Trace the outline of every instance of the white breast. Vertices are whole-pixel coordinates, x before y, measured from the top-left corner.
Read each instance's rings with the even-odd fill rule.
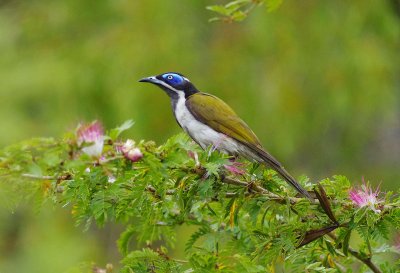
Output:
[[[211,145],[212,145],[219,150],[230,154],[234,154],[238,153],[241,145],[236,141],[225,135],[214,130],[195,119],[193,115],[190,113],[185,104],[185,98],[183,92],[179,92],[179,98],[176,105],[175,110],[175,116],[178,122],[183,129],[204,149]]]

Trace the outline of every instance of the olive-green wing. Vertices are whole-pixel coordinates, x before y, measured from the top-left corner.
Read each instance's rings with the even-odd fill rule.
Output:
[[[312,199],[308,192],[284,169],[280,162],[264,150],[260,142],[257,137],[244,121],[240,119],[232,109],[225,103],[217,97],[204,93],[195,93],[187,98],[186,102],[186,106],[196,119],[206,124],[216,131],[228,135],[249,148],[265,162],[277,171],[292,185],[301,193],[306,196],[311,200]]]
[[[204,93],[195,93],[186,100],[186,105],[195,118],[206,124],[216,131],[222,133],[231,137],[242,143],[262,149],[260,142],[257,137],[244,121],[240,119],[237,115],[227,104],[217,97]]]

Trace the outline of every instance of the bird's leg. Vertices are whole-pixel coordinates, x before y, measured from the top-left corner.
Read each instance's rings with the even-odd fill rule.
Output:
[[[235,163],[239,156],[236,154],[232,155],[230,155],[229,160],[230,162]]]
[[[254,192],[253,187],[255,185],[255,181],[254,180],[252,180],[249,182],[248,183],[247,189],[249,193]]]
[[[222,134],[220,134],[219,138],[213,143],[211,149],[209,150],[208,157],[210,157],[212,152],[213,152],[219,148],[222,142],[226,139],[226,135]]]

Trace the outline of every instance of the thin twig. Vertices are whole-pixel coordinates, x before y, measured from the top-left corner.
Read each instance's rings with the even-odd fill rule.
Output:
[[[146,185],[146,190],[154,194],[157,194],[157,197],[160,198],[160,197],[157,193],[157,191],[153,186],[149,185],[147,187]],[[174,189],[170,189],[168,190],[167,190],[165,194],[168,195],[174,195],[176,191]]]
[[[57,180],[58,182],[70,180],[72,178],[71,174],[67,174],[69,173],[63,175],[57,176],[46,176],[30,174],[23,174],[20,176],[27,178],[35,179],[40,180]]]
[[[173,261],[180,263],[187,263],[190,261],[178,259],[172,258]]]
[[[364,257],[358,252],[350,247],[349,246],[348,251],[349,253],[357,259],[366,265],[375,273],[382,273],[382,271],[372,262],[371,257],[366,258]],[[327,235],[336,241],[337,239],[336,235],[332,233],[328,233]]]
[[[28,174],[22,174],[22,177],[30,178],[34,179],[45,180],[54,180],[58,179],[57,177],[53,176],[44,176],[40,175]]]
[[[148,185],[146,188],[146,190],[150,192],[156,196],[158,198],[162,198],[157,193],[156,187],[155,189],[152,185]],[[240,193],[230,192],[226,192],[225,195],[225,197],[230,198],[232,198],[240,196]],[[177,192],[176,191],[175,189],[168,189],[170,190],[166,190],[165,194],[168,195],[173,195]],[[249,195],[249,193],[245,193],[245,196]]]
[[[292,204],[299,202],[303,198],[289,197],[283,197],[273,193],[260,186],[255,183],[250,183],[232,178],[228,177],[223,177],[221,180],[222,183],[238,186],[246,188],[251,192],[255,193],[259,193],[266,196],[271,200],[281,203],[287,203],[288,201]],[[33,179],[46,180],[65,180],[67,176],[45,176],[25,173],[20,176]],[[149,185],[145,189],[152,193],[156,195],[156,190],[153,186]],[[239,195],[238,193],[233,193],[227,192],[225,196],[230,198],[235,197]],[[172,195],[176,192],[174,189],[170,189],[166,191],[166,195]]]
[[[98,163],[102,164],[107,163],[111,161],[119,159],[123,159],[125,157],[121,155],[118,155],[104,159],[102,159],[98,162],[94,162],[94,163]]]
[[[273,193],[260,186],[255,183],[250,183],[231,178],[227,177],[224,177],[221,181],[222,183],[234,185],[248,188],[251,191],[259,193],[269,197],[270,200],[276,201],[280,203],[286,203],[289,201],[292,205],[298,202],[303,199],[302,198],[290,197],[283,197]]]

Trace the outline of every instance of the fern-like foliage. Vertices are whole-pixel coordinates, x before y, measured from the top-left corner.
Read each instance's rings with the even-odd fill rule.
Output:
[[[123,223],[126,227],[117,244],[122,256],[122,272],[272,272],[279,269],[288,272],[350,272],[356,267],[358,272],[394,272],[399,269],[398,264],[387,259],[384,253],[400,251],[391,238],[400,225],[400,199],[398,193],[381,193],[365,205],[351,200],[349,193],[352,189],[350,181],[346,177],[338,175],[321,181],[317,191],[321,205],[296,196],[295,192],[271,170],[245,160],[241,161],[242,172],[231,172],[226,167],[232,163],[227,156],[212,150],[203,151],[185,135],[181,134],[171,137],[165,144],[158,146],[152,141],[125,142],[119,135],[131,126],[133,122],[127,122],[103,135],[104,145],[100,158],[85,153],[84,145],[78,141],[77,136],[72,132],[59,139],[33,139],[3,149],[0,153],[0,206],[11,211],[22,202],[35,200],[38,208],[52,202],[69,210],[78,225],[87,228],[93,223],[101,226],[109,222]],[[186,252],[184,259],[172,256],[168,251],[174,248],[177,240],[185,240]],[[190,227],[191,233],[187,239],[176,232],[176,228],[183,225]],[[313,191],[313,184],[304,176],[299,180],[308,191]],[[140,155],[134,158],[127,152],[128,148]],[[355,237],[361,238],[355,249],[352,245]],[[364,266],[354,267],[356,263]]]
[[[248,14],[256,7],[261,6],[266,6],[267,11],[271,12],[277,10],[284,0],[235,0],[233,1],[228,1],[228,3],[224,4],[207,6],[207,9],[218,14],[218,16],[210,19],[210,21],[238,22],[242,21],[247,18]]]

